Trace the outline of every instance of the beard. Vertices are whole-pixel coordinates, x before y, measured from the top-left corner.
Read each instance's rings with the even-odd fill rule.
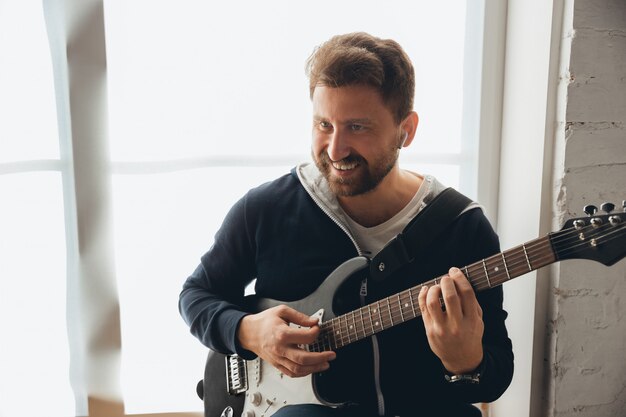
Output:
[[[374,190],[394,167],[398,158],[398,152],[394,147],[394,150],[386,153],[379,158],[369,162],[359,154],[352,154],[338,162],[349,164],[356,163],[355,171],[350,178],[345,178],[333,175],[331,161],[327,153],[323,150],[317,155],[312,155],[316,165],[329,184],[330,190],[338,197],[348,197],[361,195]]]

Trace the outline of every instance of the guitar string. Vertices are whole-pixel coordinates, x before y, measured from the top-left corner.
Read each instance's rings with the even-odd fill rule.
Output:
[[[335,327],[333,322],[346,321],[345,326],[346,334],[344,337],[340,324],[339,331],[340,341],[344,346],[346,338],[349,344],[354,337],[354,341],[360,340],[374,333],[368,334],[369,333],[366,329],[366,323],[360,320],[362,337],[359,334],[359,327],[356,323],[355,313],[360,312],[362,317],[369,318],[370,324],[375,320],[373,318],[363,314],[364,306],[350,313],[332,319],[322,324],[324,325],[323,339],[329,339],[321,341],[325,344],[332,343],[329,336],[332,333],[334,340],[337,333],[329,332]],[[418,287],[425,286],[426,282],[422,284],[373,303],[367,306],[368,308],[373,306],[378,308],[374,310],[380,310],[380,301],[387,301],[388,305],[386,314],[389,314],[390,320],[386,327],[391,327],[394,323],[394,318],[398,324],[409,320],[404,318],[403,315],[408,314],[410,320],[420,315],[413,307],[408,311],[408,303],[404,302],[406,313],[402,305],[402,297],[408,297],[411,302],[415,298],[409,293]],[[539,250],[544,251],[551,248],[549,239],[541,238],[528,245],[520,245],[517,250],[526,247],[526,253],[524,256],[520,255],[513,255],[506,259],[506,267],[516,275],[515,269],[523,265],[521,273],[526,273],[527,265],[527,258],[534,254]],[[570,251],[577,246],[586,246],[592,238],[591,236],[587,237],[584,241],[580,241],[578,237],[581,232],[580,230],[572,230],[561,234],[553,240],[561,244],[575,237],[576,244],[560,252],[565,252]],[[599,235],[602,240],[602,244],[614,238],[610,235],[619,234],[625,225],[621,224],[619,225],[608,225],[590,229],[595,235]],[[474,288],[478,291],[488,288],[493,287],[488,278],[488,274],[483,277],[484,271],[474,271],[474,275],[478,275]],[[484,263],[483,267],[504,264],[498,254],[463,268],[473,267],[478,269]],[[533,262],[549,260],[549,263],[555,261],[554,255],[550,255],[542,258],[536,258],[533,256]],[[613,227],[613,229],[609,234],[600,235],[601,228]],[[385,327],[385,320],[381,315],[381,329]],[[350,314],[354,325],[349,325],[348,321]],[[428,282],[436,282],[442,278],[438,277]],[[492,277],[498,281],[496,274],[501,271],[497,271]],[[501,281],[498,285],[507,281],[508,278]],[[516,249],[512,249],[505,252],[510,252]],[[392,297],[399,300],[391,300]],[[488,279],[480,281],[485,278]]]
[[[356,324],[355,316],[357,312],[362,313],[363,309],[359,309],[349,313],[337,321],[345,326],[340,325],[337,331],[331,336],[329,331],[323,333],[321,344],[324,346],[328,345],[330,349],[334,345],[338,347],[348,344],[354,341],[360,340],[368,336],[376,333],[376,331],[369,332],[367,329],[368,322],[373,329],[372,322],[376,319],[369,316],[367,321],[361,319],[359,322],[360,326]],[[408,320],[403,317],[405,311],[410,320],[420,315],[413,307],[409,311],[408,307],[407,296],[409,301],[414,300],[414,296],[411,295],[409,291],[404,291],[393,296],[393,305],[391,304],[392,298],[379,301],[388,301],[385,315],[390,314],[390,319],[388,322],[384,316],[381,322],[376,321],[375,325],[380,330],[394,325],[394,317],[398,324]],[[379,302],[372,304],[380,311],[386,307]],[[524,266],[521,272],[524,273],[528,272]],[[349,324],[350,316],[354,325]],[[550,256],[550,260],[555,259]],[[363,333],[363,338],[359,333]],[[328,331],[334,328],[332,326]],[[404,300],[404,308],[402,305]]]
[[[387,308],[389,314],[390,311],[392,318],[389,323],[390,325],[393,324],[393,318],[397,318],[397,321],[402,322],[406,321],[401,317],[404,313],[402,307],[397,305],[396,301],[394,299],[394,304],[393,309]],[[405,293],[409,292],[406,290],[392,296],[397,298],[408,297],[410,301],[414,300],[414,296]],[[341,337],[351,339],[352,335],[350,331],[351,327],[346,327],[347,335]],[[511,269],[517,269],[516,261],[511,258],[509,262],[511,265]],[[385,299],[377,301],[379,302],[373,303],[374,307],[379,307],[374,310],[375,312],[380,310],[380,301],[384,301]],[[427,283],[424,283],[419,287],[431,284],[441,279],[441,276]],[[533,246],[541,246],[545,248],[548,245],[544,242],[536,242]],[[335,323],[343,317],[339,317],[334,319]],[[354,331],[355,335],[358,334],[358,328],[355,328]],[[382,321],[384,327],[386,320],[384,319],[380,321]],[[408,303],[405,302],[405,306],[408,310]],[[398,317],[398,312],[400,312],[400,317]],[[414,318],[418,314],[413,314]],[[341,336],[341,326],[339,330]],[[530,248],[534,247],[529,245],[529,249]],[[412,310],[415,309],[412,305]],[[359,309],[355,311],[363,310]],[[407,309],[407,315],[409,312]],[[524,267],[524,272],[526,272],[525,269]],[[411,310],[410,314],[413,313]],[[364,330],[361,331],[364,332]],[[474,274],[475,276],[475,271]],[[332,326],[335,327],[337,326]]]
[[[412,302],[412,295],[404,293],[409,293],[409,290],[404,291],[391,296],[386,299],[380,300],[367,306],[375,305],[377,304],[380,310],[380,301],[387,301],[389,305],[387,308],[387,313],[385,313],[390,315],[390,321],[388,327],[394,324],[394,316],[399,323],[407,321],[402,317],[404,310],[401,305],[401,298],[408,296]],[[356,324],[356,320],[354,316],[357,311],[362,313],[363,308],[354,311],[345,315],[346,320],[351,313],[354,325],[355,326],[349,326],[346,322],[346,337],[340,331],[340,342],[345,345],[345,339],[347,338],[349,344],[352,340],[352,336],[354,336],[355,341],[362,339],[358,333],[359,329]],[[623,225],[613,226],[612,224],[613,230],[611,233],[600,236],[603,240],[602,243],[611,240],[615,237],[619,237]],[[544,247],[549,248],[549,240],[543,239],[538,240],[540,241],[536,241],[531,245],[526,245],[527,249],[534,249],[541,246],[546,246]],[[367,330],[365,329],[366,325],[363,321],[360,332],[364,334],[363,338],[368,334]],[[493,259],[489,259],[483,260],[488,264],[493,261],[497,264],[499,263],[499,259],[495,258]],[[572,246],[572,247],[584,245],[588,245],[588,241],[580,242],[576,240],[577,244]],[[412,311],[407,310],[406,313],[409,314],[413,314],[413,317],[409,317],[412,319],[417,317],[420,315]],[[398,304],[394,299],[393,304],[393,310],[391,307],[391,297],[398,298]],[[520,256],[521,261],[517,265],[524,264],[525,256],[523,257]],[[470,265],[474,267],[479,267],[482,261],[478,261],[480,262]],[[381,317],[382,324],[381,328],[384,328],[385,320]],[[521,272],[523,273],[530,272],[525,270],[527,267],[523,267]],[[548,257],[551,263],[554,259],[553,255]],[[614,234],[618,234],[618,236],[611,237],[607,238],[606,237]],[[534,258],[533,261],[536,262],[541,259]],[[514,265],[509,269],[514,269],[518,266]],[[509,260],[508,264],[514,264],[515,261],[511,262]],[[332,343],[332,341],[328,340],[324,343]],[[400,317],[396,316],[399,311],[400,313]],[[330,339],[326,333],[325,338]],[[354,334],[349,330],[354,329]],[[374,321],[370,316],[370,322]],[[487,286],[482,288],[489,288],[489,284]],[[438,279],[435,279],[430,282],[434,282]],[[509,279],[506,279],[501,282],[505,282]],[[335,319],[336,322],[341,316]],[[404,306],[409,306],[406,302]],[[591,231],[599,231],[597,227],[596,230]],[[423,283],[422,286],[427,284],[428,283]],[[480,287],[480,284],[474,287]],[[563,241],[567,239],[559,239]],[[576,231],[577,235],[578,237],[578,231]],[[474,271],[475,274],[478,271]],[[414,288],[409,289],[411,290]]]
[[[614,226],[606,226],[613,229],[608,233],[600,233],[601,226],[594,230],[591,230],[596,233],[592,236],[585,236],[585,240],[580,240],[579,235],[576,235],[576,240],[579,244],[578,246],[588,245],[591,240],[597,240],[598,244],[602,244],[607,241],[619,236],[622,231],[626,226],[626,223],[622,223]],[[572,249],[576,249],[576,244],[572,246],[567,248],[561,252],[571,253]],[[613,237],[617,232],[618,236]],[[609,237],[609,239],[605,238]]]
[[[407,321],[401,317],[404,313],[404,309],[401,304],[401,302],[400,301],[397,305],[395,300],[394,303],[393,310],[392,308],[390,314],[400,320],[398,321],[401,322]],[[393,296],[394,297],[399,299],[399,301],[403,298],[401,297],[405,297],[408,295],[404,291]],[[488,265],[490,262],[495,263],[499,263],[499,259],[491,259],[486,261]],[[621,231],[622,227],[620,227],[616,229],[609,235],[617,234]],[[414,317],[410,317],[411,319],[416,317],[419,315],[417,314],[416,314],[412,311],[406,310],[407,314],[411,313]],[[358,337],[358,327],[356,327],[354,331],[355,331],[355,339],[360,339],[360,337]],[[606,235],[601,237],[605,238],[603,241],[604,242],[608,241],[613,239],[613,237],[606,238],[605,239]],[[548,259],[549,263],[554,261],[554,256],[549,256]],[[365,330],[365,324],[363,324],[362,327],[362,333],[367,334]],[[523,267],[521,272],[524,273],[528,272],[525,267]],[[342,337],[340,340],[341,343],[345,343],[345,337]],[[348,331],[348,340],[352,339],[350,338],[351,334],[349,330]],[[543,246],[541,244],[542,242],[538,242],[541,243],[538,245],[534,245],[535,247],[539,246]],[[489,285],[486,286],[482,286],[484,290],[484,288],[489,288]],[[502,280],[502,282],[508,281],[508,277],[507,279]],[[535,261],[535,262],[540,259],[536,259],[536,258],[532,260]],[[400,317],[396,314],[400,311]],[[393,319],[390,324],[391,326],[393,323]],[[405,303],[405,307],[407,307],[407,303]],[[578,246],[580,246],[580,243],[577,243]],[[478,289],[479,291],[480,289],[480,284]],[[478,266],[474,265],[472,266],[476,267]],[[515,267],[516,266],[511,267],[514,269]],[[411,297],[410,294],[409,297]]]

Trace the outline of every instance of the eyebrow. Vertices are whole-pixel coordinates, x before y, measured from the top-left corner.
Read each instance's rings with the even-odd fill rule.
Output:
[[[344,124],[371,124],[373,123],[372,119],[368,118],[351,118],[353,119],[348,119],[344,121],[341,122]],[[314,115],[313,118],[314,120],[318,121],[329,120],[326,118],[318,115]]]
[[[371,119],[367,118],[359,118],[355,119],[349,119],[345,121],[345,124],[369,124],[373,123]]]

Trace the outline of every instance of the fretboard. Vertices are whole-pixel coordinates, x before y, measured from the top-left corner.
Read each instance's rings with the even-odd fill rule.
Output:
[[[439,283],[442,276],[408,289],[322,323],[320,335],[316,341],[308,346],[309,351],[321,351],[334,350],[363,339],[412,319],[419,317],[421,313],[418,302],[418,295],[422,287],[430,287]],[[519,246],[464,267],[460,268],[476,292],[481,291],[498,286],[510,280],[547,265],[555,262],[556,258],[548,236],[531,241]]]

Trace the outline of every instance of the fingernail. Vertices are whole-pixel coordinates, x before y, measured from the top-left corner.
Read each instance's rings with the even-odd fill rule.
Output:
[[[420,294],[421,293],[427,290],[427,286],[422,286],[420,290]]]
[[[461,271],[458,268],[454,267],[452,267],[451,269],[450,267],[449,274],[455,274]]]

